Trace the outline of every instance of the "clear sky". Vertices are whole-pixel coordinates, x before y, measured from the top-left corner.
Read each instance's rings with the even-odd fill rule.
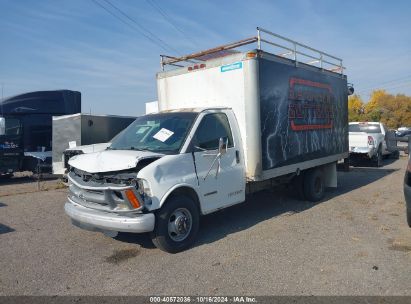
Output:
[[[36,90],[68,89],[82,91],[82,111],[99,114],[138,115],[144,113],[144,103],[157,99],[155,74],[159,69],[160,54],[182,55],[256,35],[255,27],[259,26],[337,56],[343,59],[349,81],[354,83],[356,91],[367,101],[371,89],[384,88],[389,92],[411,94],[411,1],[384,1],[370,0],[342,1],[332,0],[254,1],[136,0],[0,0],[0,81],[3,85],[4,97]],[[128,25],[115,18],[102,8],[99,4],[121,17]],[[107,1],[124,11],[135,23],[117,11]]]

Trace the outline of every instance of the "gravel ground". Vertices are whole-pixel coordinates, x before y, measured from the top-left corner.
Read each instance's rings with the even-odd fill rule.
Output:
[[[386,161],[383,168],[353,167],[350,172],[339,172],[339,188],[328,192],[325,200],[317,204],[293,200],[286,189],[260,192],[241,204],[203,218],[198,241],[192,249],[172,256],[153,247],[147,235],[120,234],[115,240],[100,234],[81,230],[71,225],[63,210],[67,189],[59,189],[37,192],[34,182],[14,183],[0,186],[0,295],[237,295],[411,295],[411,229],[406,225],[404,200],[402,186],[406,157],[396,161]]]
[[[25,172],[14,173],[14,176],[10,178],[0,178],[0,197],[7,196],[12,196],[18,194],[23,194],[27,193],[38,192],[39,190],[44,191],[62,188],[65,188],[64,184],[54,175],[48,174],[42,174],[40,178],[36,175],[34,175],[30,172],[25,171]]]

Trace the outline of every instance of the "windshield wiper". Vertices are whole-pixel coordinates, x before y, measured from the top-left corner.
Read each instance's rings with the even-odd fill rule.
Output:
[[[117,148],[111,147],[107,147],[106,150],[127,150],[140,151],[144,151],[153,152],[150,150],[146,148],[148,147],[137,148],[133,146],[128,146],[130,147],[121,147]]]
[[[129,147],[130,150],[142,151],[146,151],[151,152],[151,150],[147,149],[148,147],[137,148],[133,146]]]

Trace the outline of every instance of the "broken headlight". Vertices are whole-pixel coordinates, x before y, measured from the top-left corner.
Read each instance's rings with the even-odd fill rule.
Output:
[[[152,196],[151,190],[149,184],[147,180],[143,179],[138,179],[137,182],[139,194],[143,197],[147,196],[150,197]]]

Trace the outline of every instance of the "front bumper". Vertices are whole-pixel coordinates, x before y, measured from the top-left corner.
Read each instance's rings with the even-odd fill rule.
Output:
[[[84,207],[73,202],[70,199],[65,205],[65,212],[71,219],[74,225],[87,230],[98,231],[107,231],[126,232],[139,233],[150,232],[154,230],[155,221],[155,217],[153,213],[141,214],[133,214],[133,216],[126,216],[119,214],[101,211]]]

